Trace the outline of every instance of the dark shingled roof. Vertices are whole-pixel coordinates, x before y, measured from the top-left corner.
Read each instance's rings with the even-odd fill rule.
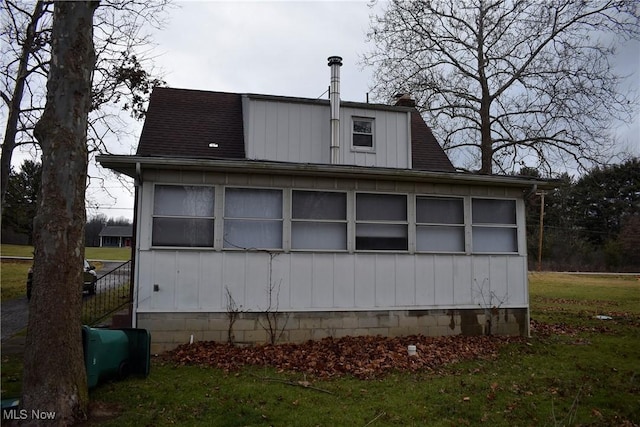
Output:
[[[179,89],[159,87],[153,90],[136,154],[143,156],[240,159],[245,158],[241,94]],[[217,148],[209,147],[212,143],[217,144]]]
[[[242,105],[242,94],[157,87],[152,93],[137,151],[137,155],[143,156],[222,159],[245,159]],[[454,172],[453,166],[415,107],[411,113],[412,120],[411,124],[413,169],[429,171],[439,171]],[[218,144],[216,148],[209,147],[211,143]]]
[[[432,171],[455,172],[455,169],[448,157],[437,141],[431,130],[426,124],[418,111],[415,109],[411,113],[411,133],[412,139],[411,143],[412,155],[412,168],[419,170]]]

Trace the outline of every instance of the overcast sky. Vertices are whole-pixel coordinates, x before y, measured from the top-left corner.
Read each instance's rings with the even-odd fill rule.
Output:
[[[386,5],[381,2],[359,1],[315,1],[300,2],[285,1],[233,2],[209,1],[177,2],[164,29],[152,32],[156,47],[153,53],[156,65],[164,74],[164,79],[170,87],[244,93],[257,93],[311,98],[326,97],[330,74],[326,59],[334,54],[343,57],[341,72],[341,99],[351,101],[365,101],[371,82],[372,71],[359,66],[360,56],[368,49],[365,40],[371,14],[380,12]],[[107,197],[101,189],[99,180],[93,179],[87,195],[90,201],[99,204],[102,208],[89,210],[88,215],[102,213],[110,217],[124,217],[132,219],[133,198],[113,179],[104,184],[118,200]],[[630,82],[636,89],[640,88],[640,45],[624,47],[618,58],[624,73],[636,73]],[[640,156],[640,115],[633,126],[620,125],[620,134],[630,150]],[[135,136],[112,149],[117,153],[133,155],[141,127],[140,123],[133,125]],[[94,161],[90,168],[90,175],[98,176]],[[21,160],[13,163],[19,165]]]
[[[343,58],[341,70],[341,99],[365,102],[371,78],[371,70],[363,70],[359,64],[359,55],[364,54],[366,33],[369,25],[369,15],[382,9],[380,3],[372,9],[367,1],[307,1],[303,2],[275,1],[247,2],[192,1],[177,2],[165,29],[154,32],[156,66],[163,71],[165,80],[169,87],[243,93],[253,93],[313,98],[324,97],[330,81],[330,70],[327,64],[328,56],[337,55]],[[110,217],[124,216],[132,219],[133,198],[114,188],[109,189],[118,196],[117,202],[103,195],[96,182],[95,190],[90,190],[89,196],[102,200],[100,212]],[[129,154],[129,147],[122,146],[123,153]],[[119,184],[110,181],[108,187],[114,187]],[[95,214],[97,210],[91,209],[88,214]]]

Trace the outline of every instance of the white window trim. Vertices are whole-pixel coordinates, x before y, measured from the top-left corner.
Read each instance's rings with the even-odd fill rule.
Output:
[[[227,251],[253,251],[276,252],[283,252],[288,250],[287,241],[285,240],[287,233],[285,229],[290,227],[290,217],[285,209],[288,198],[290,201],[290,189],[281,187],[263,187],[236,185],[225,185],[220,189],[223,195],[222,206],[222,212],[220,219],[222,231],[221,238],[221,249]],[[254,218],[232,217],[227,217],[225,213],[226,201],[226,189],[238,189],[261,190],[280,191],[282,196],[282,213],[281,218]],[[261,248],[227,247],[224,245],[226,232],[224,224],[227,219],[232,220],[263,221],[279,221],[282,225],[282,236],[281,234],[282,247],[278,248]],[[234,243],[230,242],[231,246]]]
[[[468,222],[466,197],[462,196],[435,194],[415,194],[413,212],[414,216],[413,221],[414,230],[413,232],[415,253],[434,254],[464,254],[468,252],[469,237],[467,228]],[[462,201],[463,222],[458,224],[438,223],[428,223],[418,222],[417,215],[418,198],[447,199],[456,199]],[[460,251],[428,250],[418,250],[417,245],[417,229],[422,226],[435,227],[457,227],[462,229],[464,238],[463,249]]]
[[[287,198],[289,199],[284,203],[287,208],[287,215],[288,219],[285,233],[288,233],[288,244],[286,247],[287,251],[296,252],[314,252],[337,253],[345,253],[350,251],[350,241],[349,237],[350,219],[350,194],[354,191],[346,190],[336,190],[332,189],[328,190],[315,188],[289,188]],[[293,219],[293,191],[325,193],[336,193],[345,195],[346,205],[345,220],[323,219]],[[314,223],[333,223],[346,224],[345,230],[346,234],[346,245],[345,249],[304,249],[292,247],[292,227],[294,223],[303,223],[301,222]]]
[[[520,255],[522,250],[522,244],[523,238],[521,234],[521,229],[520,225],[522,222],[519,212],[519,201],[517,198],[507,197],[475,196],[471,196],[469,199],[469,218],[468,225],[470,232],[470,253],[474,255]],[[515,206],[515,224],[499,223],[473,223],[473,199],[488,200],[500,200],[513,201]],[[473,251],[473,228],[488,228],[499,229],[497,228],[511,229],[515,230],[516,240],[516,247],[515,251]]]
[[[413,246],[415,249],[415,238],[411,234],[411,223],[415,224],[415,205],[413,214],[410,210],[412,206],[410,194],[403,192],[394,193],[362,190],[362,191],[354,190],[353,192],[353,208],[352,213],[353,225],[352,230],[353,242],[353,251],[357,253],[375,252],[376,253],[414,253],[411,251],[412,245],[412,239],[414,239]],[[406,220],[402,221],[374,220],[357,220],[357,194],[371,194],[380,195],[401,196],[405,196],[407,213]],[[405,225],[407,228],[407,249],[357,249],[356,244],[356,229],[358,224],[373,224],[396,225]],[[413,215],[413,221],[410,220]]]
[[[360,152],[375,153],[376,149],[376,138],[375,119],[371,117],[352,116],[351,119],[350,137],[351,143],[351,150],[355,152]],[[363,121],[371,123],[371,135],[372,143],[371,147],[363,146],[358,146],[354,145],[353,137],[356,133],[354,130],[354,121]],[[359,133],[357,134],[368,135],[364,133]]]
[[[216,248],[217,229],[216,224],[219,223],[217,214],[220,203],[217,202],[219,201],[217,187],[218,186],[207,184],[177,183],[173,182],[168,183],[164,182],[154,182],[153,186],[150,210],[151,212],[151,220],[149,223],[149,238],[148,242],[150,249],[169,249],[174,250],[178,249],[183,250],[212,250]],[[177,215],[156,215],[154,211],[156,194],[156,189],[158,186],[163,187],[173,186],[174,187],[199,187],[214,188],[214,216],[199,216]],[[155,218],[195,219],[206,219],[213,220],[214,226],[213,246],[181,246],[153,245],[153,226]]]

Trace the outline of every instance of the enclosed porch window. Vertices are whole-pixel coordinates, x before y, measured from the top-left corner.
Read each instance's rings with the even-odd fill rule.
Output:
[[[282,190],[246,188],[225,188],[224,223],[224,248],[251,249],[282,249],[283,219],[283,206]]]
[[[212,247],[214,240],[214,200],[215,192],[213,187],[199,186],[169,185],[155,185],[154,196],[152,235],[152,246],[202,247]]]
[[[491,199],[472,198],[472,226],[473,252],[488,253],[514,253],[518,251],[516,210],[516,200]]]

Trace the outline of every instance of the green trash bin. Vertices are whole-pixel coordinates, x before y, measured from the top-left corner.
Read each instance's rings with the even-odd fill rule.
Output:
[[[92,328],[85,325],[82,329],[84,356],[88,387],[92,388],[96,386],[102,381],[113,378],[122,379],[131,374],[147,376],[150,368],[150,336],[147,330],[130,328],[126,329],[106,329]]]

